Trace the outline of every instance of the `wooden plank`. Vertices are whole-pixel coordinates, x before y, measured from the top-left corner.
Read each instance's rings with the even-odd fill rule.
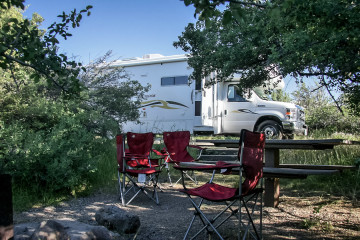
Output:
[[[346,170],[356,170],[357,168],[356,166],[344,165],[318,165],[300,164],[281,164],[280,163],[279,168],[286,168],[301,169],[305,169],[324,170],[341,170],[339,171]]]
[[[338,145],[359,145],[360,143],[359,141],[352,141],[341,139],[320,139],[316,140],[266,140],[265,149],[292,149],[317,150],[332,149]],[[211,143],[215,145],[215,146],[233,148],[238,148],[239,141],[234,139],[228,139],[226,140],[196,140],[196,142],[201,143]]]
[[[294,175],[294,176],[298,175],[299,176],[318,175],[328,175],[332,174],[339,173],[339,170],[334,169],[330,170],[325,170],[305,169],[298,169],[290,168],[264,167],[263,169],[264,173],[271,174],[272,174],[280,178],[283,177]]]

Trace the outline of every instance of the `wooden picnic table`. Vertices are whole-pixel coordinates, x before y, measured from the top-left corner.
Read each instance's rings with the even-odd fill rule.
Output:
[[[289,164],[279,164],[280,160],[280,149],[316,150],[332,149],[336,146],[343,145],[349,145],[360,144],[360,142],[341,139],[320,139],[316,140],[266,140],[265,147],[265,164],[264,168],[265,186],[264,206],[274,207],[278,206],[279,202],[280,189],[279,178],[305,178],[309,175],[329,174],[333,174],[345,169],[350,169],[355,168],[354,166],[324,165],[311,165]],[[239,140],[230,140],[196,140],[196,143],[210,143],[218,147],[235,148],[239,148]]]

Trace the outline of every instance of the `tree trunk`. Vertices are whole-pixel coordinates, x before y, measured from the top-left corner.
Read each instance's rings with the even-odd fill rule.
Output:
[[[13,215],[12,194],[12,184],[11,180],[12,180],[11,176],[7,174],[0,174],[0,240],[9,240],[13,239]]]

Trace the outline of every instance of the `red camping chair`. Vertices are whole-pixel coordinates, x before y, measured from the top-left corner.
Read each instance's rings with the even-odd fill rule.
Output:
[[[215,164],[182,164],[179,166],[174,166],[175,169],[181,170],[182,173],[187,170],[208,171],[212,169],[213,173],[210,181],[199,187],[188,189],[183,178],[183,185],[184,189],[179,191],[186,193],[195,209],[194,215],[186,232],[184,239],[188,236],[196,218],[199,217],[203,225],[197,232],[191,232],[193,234],[192,239],[196,237],[205,230],[210,234],[214,233],[221,239],[223,239],[219,232],[218,228],[231,218],[236,217],[239,225],[238,230],[238,237],[242,239],[249,237],[256,239],[262,239],[262,196],[263,188],[257,186],[263,174],[263,161],[265,141],[265,135],[262,133],[258,133],[242,130],[238,155],[239,162],[228,163],[219,161]],[[217,173],[229,174],[235,167],[239,173],[239,186],[235,187],[225,186],[215,183],[215,177]],[[204,200],[208,203],[224,203],[225,207],[220,213],[213,217],[207,217],[201,207]],[[254,216],[256,208],[259,208],[259,227],[255,226]],[[197,204],[194,197],[199,197],[200,200]],[[243,181],[243,171],[245,179]]]
[[[156,190],[158,182],[158,177],[160,172],[159,165],[156,164],[152,165],[155,160],[150,160],[150,156],[147,156],[150,151],[145,152],[143,155],[141,151],[134,153],[130,152],[135,150],[132,144],[136,143],[139,148],[142,146],[152,148],[152,144],[147,143],[154,140],[150,138],[151,134],[144,134],[148,137],[144,137],[145,144],[141,141],[136,141],[135,139],[138,134],[127,134],[128,144],[130,139],[129,150],[125,150],[125,135],[116,135],[117,151],[118,173],[118,178],[120,194],[122,205],[127,205],[141,192],[142,192],[157,204],[159,204],[158,196]],[[146,187],[152,188],[152,196],[146,191]],[[126,202],[126,197],[131,194],[130,199]],[[128,179],[128,182],[125,180]],[[135,149],[137,149],[136,145]]]
[[[172,182],[170,173],[169,164],[178,165],[182,162],[193,162],[199,159],[203,150],[203,148],[194,145],[190,145],[190,131],[177,131],[173,132],[163,132],[163,138],[165,146],[165,162],[168,175],[171,186]],[[191,156],[188,151],[189,148],[193,148],[198,150],[197,158],[195,159]],[[196,183],[196,177],[192,178],[188,173],[185,173],[186,176]],[[181,178],[175,182],[175,184],[179,182]]]

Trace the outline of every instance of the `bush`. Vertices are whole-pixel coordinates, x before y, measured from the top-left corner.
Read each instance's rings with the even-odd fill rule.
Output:
[[[0,167],[13,176],[14,186],[19,186],[23,188],[32,188],[36,191],[42,191],[52,192],[67,191],[68,193],[87,182],[89,178],[89,174],[95,170],[94,160],[98,154],[96,149],[101,139],[96,139],[93,134],[87,131],[76,116],[62,116],[58,124],[51,129],[36,131],[30,131],[25,129],[17,123],[2,127],[1,138],[6,140],[6,146],[4,156],[4,166]]]

